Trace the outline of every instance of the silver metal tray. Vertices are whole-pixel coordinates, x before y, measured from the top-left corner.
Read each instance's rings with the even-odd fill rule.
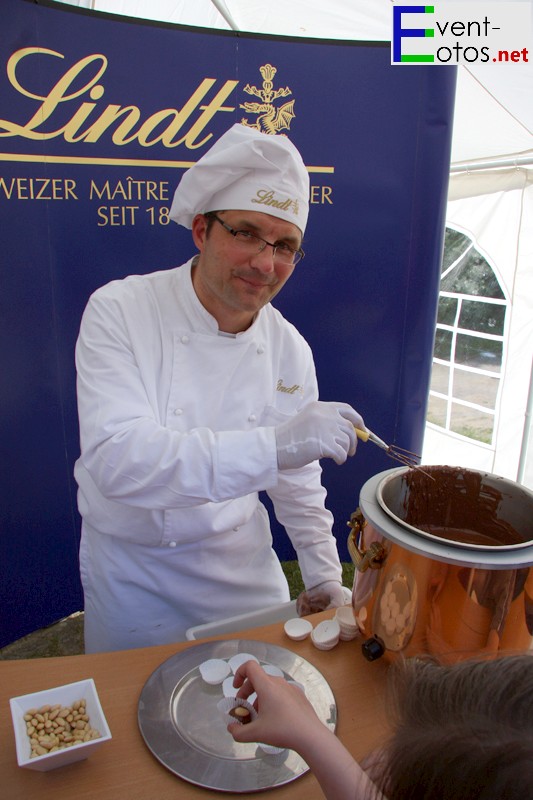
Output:
[[[320,672],[302,657],[282,647],[253,640],[226,640],[194,645],[163,662],[148,679],[141,692],[138,707],[138,724],[146,744],[156,758],[175,775],[198,786],[223,792],[245,793],[260,791],[289,783],[308,771],[307,763],[294,751],[288,749],[277,755],[267,754],[255,744],[236,743],[226,729],[226,724],[216,705],[223,695],[221,686],[209,686],[200,676],[199,665],[210,658],[228,659],[239,653],[248,653],[255,656],[261,664],[272,664],[280,668],[287,679],[295,680],[304,685],[306,694],[320,718],[333,732],[336,728],[337,712],[335,700],[330,687]]]

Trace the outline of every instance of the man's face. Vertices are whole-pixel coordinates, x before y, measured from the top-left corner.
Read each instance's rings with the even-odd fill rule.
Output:
[[[193,272],[193,284],[198,297],[206,309],[215,317],[221,330],[228,332],[239,332],[248,328],[258,311],[279,292],[294,270],[294,265],[284,264],[273,258],[273,247],[266,246],[262,252],[252,255],[242,249],[231,234],[217,221],[213,219],[208,235],[207,230],[208,219],[203,215],[198,215],[194,218],[192,227],[193,239],[200,252],[199,260]],[[274,244],[285,243],[296,250],[301,246],[301,232],[294,224],[262,212],[230,210],[218,212],[217,216],[233,229],[248,231]]]

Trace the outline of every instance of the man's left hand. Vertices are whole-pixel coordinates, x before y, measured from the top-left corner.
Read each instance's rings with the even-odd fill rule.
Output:
[[[308,590],[301,592],[296,601],[296,609],[299,616],[306,616],[311,614],[320,612],[329,608],[335,608],[346,604],[346,598],[341,583],[336,581],[326,581]]]

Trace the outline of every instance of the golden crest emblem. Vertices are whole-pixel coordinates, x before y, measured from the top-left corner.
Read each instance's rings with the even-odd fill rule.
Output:
[[[258,116],[255,122],[249,122],[247,118],[242,117],[241,122],[244,126],[252,127],[267,134],[277,134],[284,129],[290,129],[291,120],[295,117],[294,108],[294,99],[280,106],[276,107],[273,102],[282,97],[286,97],[292,93],[288,87],[273,90],[273,79],[277,71],[276,67],[268,64],[259,68],[263,78],[262,89],[247,84],[242,91],[259,98],[260,102],[245,102],[239,106],[247,112]]]

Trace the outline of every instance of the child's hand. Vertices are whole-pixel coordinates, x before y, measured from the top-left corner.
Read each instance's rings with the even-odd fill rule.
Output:
[[[316,714],[313,707],[299,688],[290,684],[283,678],[269,676],[256,661],[248,661],[239,667],[234,678],[234,686],[239,688],[238,697],[246,699],[255,691],[258,695],[254,704],[259,716],[251,722],[244,725],[232,723],[227,728],[237,742],[257,742],[295,750],[305,759],[319,782],[327,800],[363,800],[371,797],[375,800],[385,800],[344,746]]]
[[[259,742],[292,749],[298,749],[305,738],[315,727],[325,728],[301,689],[288,683],[284,678],[269,676],[259,664],[253,661],[248,661],[239,667],[234,678],[234,686],[239,688],[238,697],[246,699],[255,691],[258,695],[254,705],[258,713],[258,718],[247,725],[232,724],[228,726],[228,730],[237,742]]]

